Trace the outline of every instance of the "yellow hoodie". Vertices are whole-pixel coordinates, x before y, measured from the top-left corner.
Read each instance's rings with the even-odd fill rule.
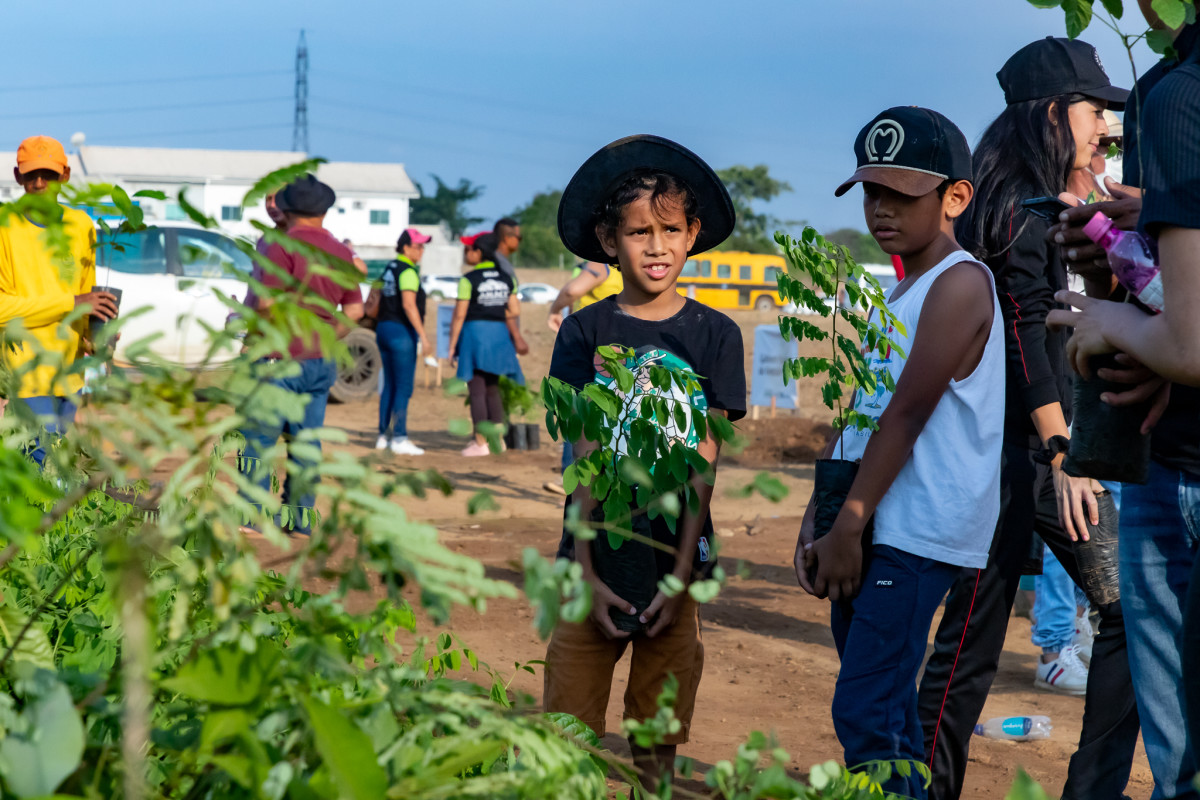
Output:
[[[0,328],[18,320],[47,353],[61,353],[63,365],[44,364],[24,376],[18,393],[20,397],[49,396],[66,396],[77,393],[83,386],[82,376],[61,374],[73,363],[80,349],[80,334],[86,331],[86,319],[79,320],[71,327],[60,332],[59,323],[74,309],[76,295],[89,292],[94,284],[95,231],[93,223],[85,212],[63,207],[63,226],[69,241],[69,257],[57,256],[45,237],[45,229],[18,215],[9,216],[7,225],[0,225]],[[2,341],[3,362],[12,371],[33,358],[35,348],[20,342]]]

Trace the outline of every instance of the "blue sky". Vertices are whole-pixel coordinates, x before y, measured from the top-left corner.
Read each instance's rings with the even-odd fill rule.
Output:
[[[11,151],[26,134],[45,133],[64,140],[81,130],[91,144],[290,150],[294,52],[300,28],[305,28],[310,53],[309,96],[310,150],[333,160],[402,161],[414,179],[431,187],[431,172],[452,183],[464,176],[487,188],[471,211],[491,221],[525,203],[538,191],[562,187],[582,160],[606,142],[631,133],[650,132],[677,139],[717,167],[763,163],[795,189],[767,207],[780,219],[805,220],[823,230],[863,224],[856,193],[835,200],[832,189],[853,170],[852,141],[859,128],[884,107],[908,103],[936,108],[958,124],[973,144],[1004,103],[994,74],[1014,50],[1045,35],[1064,35],[1062,12],[1036,10],[1023,0],[773,0],[757,2],[595,0],[443,0],[439,2],[215,0],[200,3],[108,4],[46,1],[6,12],[6,29],[33,31],[52,23],[53,34],[6,36],[1,58],[7,78],[0,85],[0,149]],[[1097,46],[1114,84],[1130,85],[1129,63],[1116,35],[1096,22],[1082,37]],[[1136,52],[1139,70],[1148,68],[1155,56],[1143,47]],[[1142,27],[1133,2],[1125,26]]]

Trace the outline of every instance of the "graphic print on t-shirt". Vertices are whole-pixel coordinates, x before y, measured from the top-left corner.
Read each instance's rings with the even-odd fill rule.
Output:
[[[635,382],[631,392],[627,395],[621,391],[613,377],[604,370],[603,362],[598,353],[594,358],[596,381],[616,394],[623,406],[621,415],[626,421],[611,445],[618,456],[627,453],[631,420],[637,416],[637,404],[647,395],[667,398],[669,407],[673,409],[676,403],[705,413],[708,409],[708,401],[698,385],[690,395],[674,384],[666,391],[655,388],[650,379],[650,367],[659,366],[696,374],[690,364],[670,351],[653,347],[636,348],[632,357],[625,360],[624,366],[634,374]],[[680,442],[693,450],[699,445],[699,438],[691,419],[690,409],[684,426],[680,427],[671,414],[666,425],[659,425],[671,444]],[[710,548],[707,536],[702,534],[698,542],[697,560],[706,564],[710,557]]]
[[[510,294],[511,288],[507,282],[489,277],[481,281],[478,285],[476,302],[481,306],[489,308],[506,305]]]
[[[633,357],[626,359],[625,366],[634,374],[635,383],[630,395],[625,395],[617,385],[615,379],[604,370],[602,360],[599,355],[595,355],[596,382],[612,390],[623,403],[622,416],[626,419],[622,431],[613,443],[614,450],[619,455],[627,454],[627,438],[632,420],[637,414],[636,407],[644,396],[649,395],[667,398],[671,409],[677,404],[691,407],[705,413],[708,408],[707,398],[698,386],[690,396],[674,384],[667,392],[654,388],[650,379],[650,367],[658,366],[695,373],[690,364],[669,351],[659,348],[644,347],[635,350]],[[689,412],[685,426],[681,429],[672,416],[665,426],[660,426],[670,443],[681,442],[689,448],[697,448],[699,440]]]

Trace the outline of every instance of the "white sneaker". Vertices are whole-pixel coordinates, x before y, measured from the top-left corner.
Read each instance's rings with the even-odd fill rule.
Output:
[[[408,438],[397,439],[392,441],[390,447],[391,452],[398,455],[418,456],[423,455],[425,451],[417,446]]]
[[[375,447],[376,450],[384,450],[388,449],[389,445],[389,440],[385,435],[380,435],[377,440]]]
[[[1058,658],[1049,663],[1038,663],[1034,683],[1035,687],[1059,693],[1077,696],[1085,696],[1088,674],[1088,670],[1080,660],[1078,648],[1074,645],[1069,645],[1059,652]]]
[[[1092,654],[1095,634],[1090,619],[1086,616],[1077,618],[1075,632],[1071,644],[1077,647],[1079,657],[1083,664],[1089,667]]]

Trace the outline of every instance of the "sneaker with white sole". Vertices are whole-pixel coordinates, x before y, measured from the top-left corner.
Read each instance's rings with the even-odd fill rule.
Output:
[[[1076,619],[1076,630],[1071,643],[1078,648],[1078,655],[1083,664],[1089,667],[1092,654],[1095,634],[1090,620],[1086,615]]]
[[[474,441],[461,451],[462,455],[466,457],[483,457],[491,454],[490,450],[487,444]]]
[[[423,455],[425,451],[421,448],[417,447],[409,438],[406,437],[392,441],[390,447],[391,452],[398,455],[418,456]]]
[[[1074,645],[1068,645],[1058,654],[1058,658],[1048,663],[1038,663],[1036,668],[1035,687],[1059,693],[1077,696],[1085,696],[1088,676],[1088,670],[1080,660],[1078,648]]]
[[[388,449],[390,441],[387,436],[381,435],[377,439],[375,446],[375,450],[383,450]]]

